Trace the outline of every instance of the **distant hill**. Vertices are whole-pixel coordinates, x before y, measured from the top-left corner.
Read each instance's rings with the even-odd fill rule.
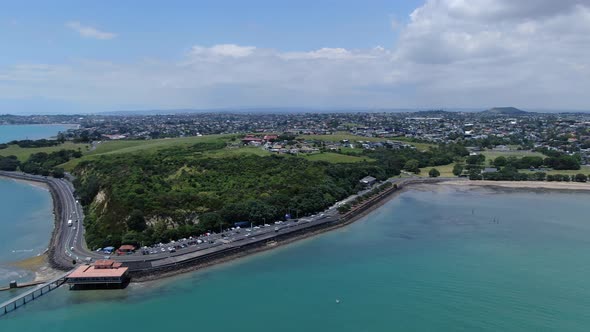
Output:
[[[495,107],[488,110],[482,112],[491,115],[523,115],[529,113],[527,112],[514,107]]]

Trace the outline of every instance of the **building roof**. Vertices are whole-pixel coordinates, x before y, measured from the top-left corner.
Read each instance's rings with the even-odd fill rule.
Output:
[[[115,268],[98,268],[94,265],[86,265],[80,266],[70,274],[69,274],[68,278],[86,278],[117,277],[121,277],[127,272],[128,268],[126,267],[121,267],[119,262],[119,266]]]
[[[105,259],[103,260],[97,260],[93,265],[94,267],[98,269],[117,268],[121,267],[122,263],[111,260]]]
[[[376,178],[369,176],[367,176],[363,178],[359,181],[363,183],[368,183],[373,182],[377,180]]]

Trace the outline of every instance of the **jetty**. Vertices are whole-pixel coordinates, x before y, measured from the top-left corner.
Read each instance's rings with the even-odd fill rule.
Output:
[[[0,317],[1,317],[19,308],[60,287],[65,283],[70,272],[67,272],[32,289],[9,300],[5,302],[0,304]]]

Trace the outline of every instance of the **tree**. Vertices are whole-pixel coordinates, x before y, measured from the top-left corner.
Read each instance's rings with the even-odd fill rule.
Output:
[[[452,171],[455,176],[460,176],[462,173],[464,169],[463,165],[459,164],[455,164]]]
[[[147,227],[145,219],[143,214],[141,210],[136,209],[131,212],[131,213],[127,221],[127,225],[130,230],[140,232],[144,231]]]
[[[497,167],[502,167],[506,166],[507,162],[507,161],[506,157],[502,156],[498,156],[493,162],[493,165]]]
[[[438,177],[440,176],[440,172],[435,168],[431,168],[433,169],[430,169],[429,173],[429,177],[434,178]]]
[[[586,182],[588,181],[588,177],[584,174],[579,173],[581,174],[575,174],[574,181],[577,182]]]
[[[419,161],[415,159],[410,159],[405,163],[404,168],[406,171],[416,173],[414,174],[419,174],[420,172],[419,165]]]
[[[63,178],[65,174],[64,169],[62,168],[54,168],[52,171],[52,177],[57,178]]]
[[[485,156],[481,154],[476,154],[478,155],[471,155],[467,157],[466,162],[469,164],[474,165],[483,164],[481,163],[485,162]]]

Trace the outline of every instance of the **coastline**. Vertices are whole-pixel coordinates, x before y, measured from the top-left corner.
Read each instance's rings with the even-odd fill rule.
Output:
[[[35,276],[33,281],[39,281],[48,279],[60,273],[61,271],[55,267],[49,255],[51,251],[51,247],[55,240],[56,234],[57,216],[56,212],[57,205],[56,200],[50,186],[46,183],[41,181],[35,181],[8,176],[0,175],[0,179],[10,180],[23,183],[45,190],[50,193],[53,207],[52,215],[54,222],[54,227],[48,240],[48,246],[42,254],[24,259],[19,261],[11,262],[7,265],[15,266],[34,273]]]
[[[372,204],[362,211],[343,222],[326,227],[313,230],[300,234],[294,235],[288,238],[278,241],[274,241],[274,245],[268,245],[260,247],[256,247],[249,249],[220,258],[214,259],[203,263],[193,264],[184,267],[180,267],[169,271],[153,271],[146,275],[138,276],[133,276],[132,283],[139,283],[150,282],[168,278],[222,264],[228,263],[241,258],[261,253],[311,238],[333,230],[345,227],[363,218],[404,192],[409,189],[405,186],[393,192]],[[416,184],[423,184],[422,181]]]
[[[13,181],[23,183],[39,188],[46,190],[47,192],[51,192],[49,186],[45,183],[41,182],[15,178],[2,175],[0,175],[0,179],[12,180]]]
[[[489,181],[483,180],[473,181],[448,181],[444,183],[448,185],[467,187],[492,187],[504,189],[519,190],[537,190],[560,191],[590,191],[590,183],[566,182],[527,181]]]
[[[139,283],[162,279],[232,261],[247,256],[252,255],[313,237],[317,235],[350,225],[354,222],[363,218],[399,195],[413,188],[427,185],[427,188],[433,189],[432,185],[442,185],[460,186],[466,188],[487,187],[492,189],[507,190],[519,190],[534,191],[538,190],[551,191],[590,191],[590,184],[580,183],[538,182],[482,181],[471,181],[454,178],[439,178],[435,179],[416,179],[400,184],[399,189],[391,192],[363,207],[356,213],[343,221],[294,234],[276,240],[271,243],[263,244],[246,248],[240,251],[202,261],[189,261],[181,262],[173,267],[168,267],[160,269],[133,272],[133,283]],[[44,259],[36,257],[11,264],[25,268],[34,272],[37,280],[50,276],[54,273],[59,273],[59,265],[55,265],[51,256],[56,233],[54,228],[48,251],[42,255]],[[46,183],[12,178],[8,176],[1,176],[18,181],[23,181],[29,184],[43,187],[51,192],[55,208],[59,208],[50,186]]]

